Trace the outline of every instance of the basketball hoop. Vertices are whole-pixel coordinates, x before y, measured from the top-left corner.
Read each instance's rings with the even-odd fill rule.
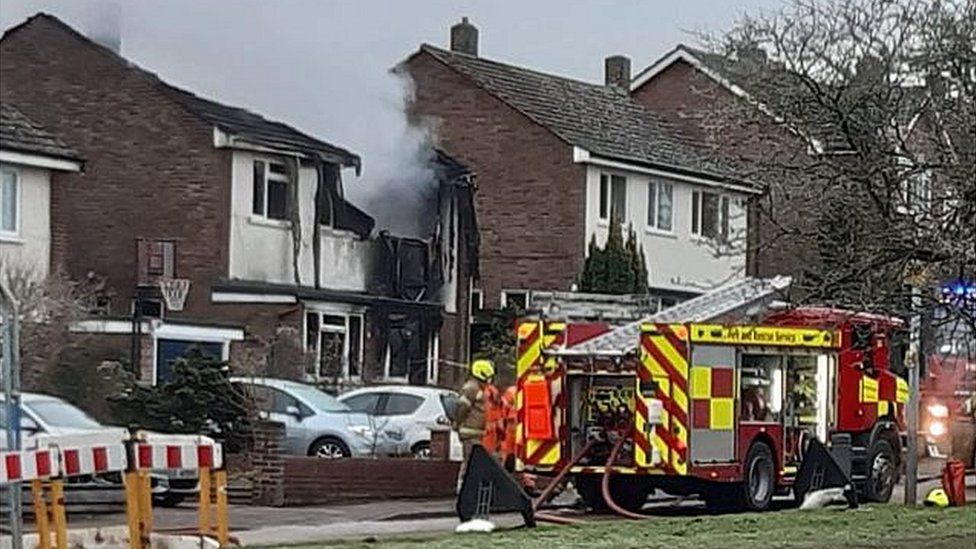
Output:
[[[182,311],[190,286],[190,280],[181,278],[161,278],[158,282],[167,310]]]

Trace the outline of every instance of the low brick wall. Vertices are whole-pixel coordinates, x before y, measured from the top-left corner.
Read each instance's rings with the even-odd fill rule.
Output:
[[[283,505],[288,506],[323,504],[340,502],[397,499],[416,499],[450,497],[454,495],[459,463],[439,460],[417,460],[408,458],[392,459],[359,459],[325,460],[317,458],[285,456],[284,461]]]
[[[250,504],[269,506],[292,506],[392,499],[422,499],[454,496],[460,462],[447,461],[448,431],[433,432],[432,448],[433,458],[429,460],[417,460],[410,458],[389,458],[326,460],[320,458],[282,455],[283,424],[271,422],[258,422],[253,427],[253,443],[248,455],[234,460],[239,465],[249,467],[249,471],[240,471],[236,477],[232,492],[236,501],[243,502],[249,497]]]

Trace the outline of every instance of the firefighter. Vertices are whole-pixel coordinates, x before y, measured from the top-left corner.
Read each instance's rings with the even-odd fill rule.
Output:
[[[494,414],[499,400],[497,390],[492,383],[495,373],[494,364],[488,359],[479,359],[471,362],[468,379],[461,388],[455,419],[455,426],[462,444],[463,452],[463,460],[459,470],[458,487],[460,489],[468,459],[475,444],[484,443],[489,425],[486,421],[489,414]],[[492,452],[492,448],[485,447],[487,451]],[[495,429],[496,425],[490,424],[491,429]]]

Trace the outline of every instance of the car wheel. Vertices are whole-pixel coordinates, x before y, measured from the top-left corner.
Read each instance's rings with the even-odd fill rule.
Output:
[[[316,441],[309,449],[309,456],[325,459],[340,459],[350,457],[351,453],[346,444],[336,438],[330,437],[326,437]]]
[[[889,502],[897,477],[895,454],[890,443],[886,440],[878,439],[871,446],[868,456],[867,464],[868,468],[867,479],[863,495],[866,500],[874,502]]]
[[[413,446],[412,451],[411,449],[412,454],[415,459],[428,460],[431,458],[431,447],[429,442],[419,442]]]

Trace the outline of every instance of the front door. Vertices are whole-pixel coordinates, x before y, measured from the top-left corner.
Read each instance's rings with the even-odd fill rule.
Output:
[[[689,383],[691,435],[690,440],[691,463],[699,464],[729,462],[735,460],[735,374],[736,352],[734,347],[707,345],[698,345],[693,348]]]

